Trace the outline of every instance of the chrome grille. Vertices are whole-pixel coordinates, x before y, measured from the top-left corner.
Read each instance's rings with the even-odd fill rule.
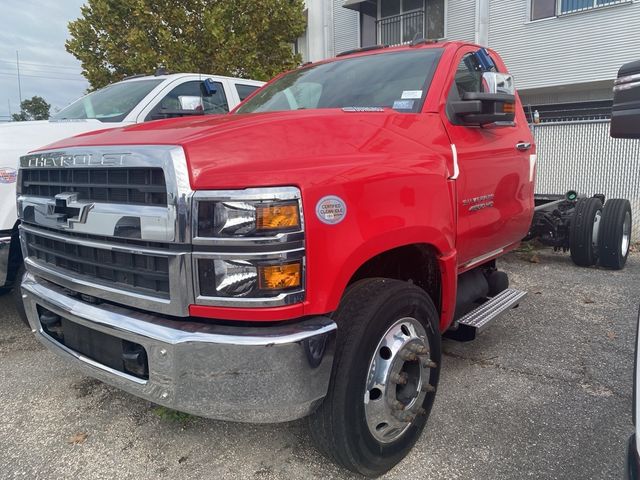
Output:
[[[168,257],[129,252],[122,252],[68,242],[23,231],[26,243],[28,256],[52,267],[63,270],[70,274],[76,274],[93,278],[99,282],[104,282],[110,286],[163,298],[169,298],[169,272]]]
[[[20,220],[21,243],[26,268],[33,274],[75,293],[126,306],[181,317],[189,316],[189,305],[193,303],[191,256],[190,205],[192,192],[184,152],[181,147],[167,145],[78,148],[41,152],[21,157],[21,164],[17,203]]]
[[[80,200],[95,202],[167,206],[167,191],[164,174],[162,168],[87,168],[41,169],[24,169],[21,174],[20,189],[19,193],[23,195],[43,197],[53,197],[64,192],[77,193]]]

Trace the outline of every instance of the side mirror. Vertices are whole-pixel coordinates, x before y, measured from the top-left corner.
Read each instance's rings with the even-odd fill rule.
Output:
[[[614,93],[610,133],[613,138],[640,138],[640,60],[623,65],[618,72],[618,77],[614,83]]]
[[[500,122],[512,123],[515,118],[515,102],[516,102],[514,81],[512,75],[494,72],[485,72],[482,77],[482,92],[465,92],[460,101],[451,102],[454,114],[463,123],[469,125],[483,125]]]

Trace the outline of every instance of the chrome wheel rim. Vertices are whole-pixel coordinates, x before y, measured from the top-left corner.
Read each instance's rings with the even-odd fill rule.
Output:
[[[393,324],[385,333],[378,344],[370,361],[364,396],[364,408],[367,425],[372,436],[381,443],[391,443],[403,435],[417,416],[425,414],[422,405],[426,396],[433,388],[429,383],[431,369],[438,366],[430,360],[430,348],[426,331],[419,321],[411,317],[404,317]]]
[[[600,223],[602,217],[602,213],[601,210],[598,210],[595,215],[594,220],[592,234],[592,246],[594,250],[598,248],[598,243]]]
[[[625,215],[623,226],[621,248],[621,252],[623,257],[625,257],[629,251],[631,232],[631,214],[627,211]]]

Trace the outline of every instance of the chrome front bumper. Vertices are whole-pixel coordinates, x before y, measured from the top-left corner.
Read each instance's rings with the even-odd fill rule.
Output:
[[[215,419],[259,423],[273,423],[293,420],[309,414],[326,394],[333,361],[336,324],[327,317],[316,317],[283,326],[253,327],[224,326],[188,321],[177,321],[109,304],[90,304],[66,295],[64,289],[29,273],[23,279],[22,288],[29,324],[39,340],[52,351],[79,367],[87,374],[130,393],[169,408]],[[70,321],[103,333],[142,345],[148,354],[149,377],[148,381],[111,368],[68,348],[51,337],[43,330],[37,309],[38,305]]]
[[[0,235],[0,287],[4,287],[7,282],[8,271],[10,250],[11,242],[11,236],[4,236]]]

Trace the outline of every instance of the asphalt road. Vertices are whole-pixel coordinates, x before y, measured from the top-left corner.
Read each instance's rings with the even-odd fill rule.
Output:
[[[519,254],[509,256],[500,266],[510,273],[512,285],[530,291],[520,307],[495,322],[479,339],[470,343],[443,342],[445,354],[439,392],[427,429],[410,456],[384,477],[391,479],[605,479],[621,477],[625,458],[625,443],[632,431],[631,416],[633,349],[640,288],[640,254],[634,254],[623,272],[576,268],[567,256],[544,250],[537,254],[538,263],[532,263]],[[0,478],[72,478],[95,479],[110,478],[243,479],[354,478],[332,464],[314,450],[304,421],[278,425],[249,425],[163,415],[153,405],[81,375],[38,344],[17,318],[9,296],[0,297]]]

